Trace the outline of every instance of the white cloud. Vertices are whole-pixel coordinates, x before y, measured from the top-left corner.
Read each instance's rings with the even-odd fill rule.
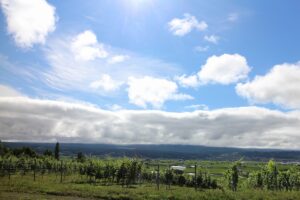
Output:
[[[205,52],[209,50],[209,46],[198,46],[194,48],[196,49],[195,50],[199,52]]]
[[[300,121],[299,112],[283,112],[256,107],[251,107],[231,108],[207,111],[202,110],[190,112],[179,113],[148,110],[140,111],[127,110],[117,111],[108,111],[97,108],[79,104],[45,100],[37,100],[26,98],[0,98],[0,127],[2,140],[35,141],[83,142],[127,144],[145,143],[160,144],[164,143],[175,144],[189,144],[221,146],[256,147],[299,148],[300,136],[299,137]]]
[[[7,28],[8,33],[13,36],[15,43],[19,46],[25,48],[32,47],[32,45],[40,43],[41,45],[45,42],[47,35],[51,32],[55,30],[55,25],[57,18],[55,15],[55,7],[49,4],[48,4],[46,0],[0,0],[1,7],[6,18]]]
[[[126,60],[126,62],[119,62],[112,64],[108,64],[108,58],[103,59],[85,60],[79,60],[74,57],[74,54],[70,47],[76,36],[72,35],[66,35],[58,38],[52,37],[43,49],[46,57],[49,68],[40,68],[38,72],[34,75],[36,77],[48,86],[54,89],[64,91],[78,91],[92,93],[96,92],[100,95],[108,95],[103,93],[104,90],[96,90],[90,87],[90,84],[96,80],[98,80],[101,74],[109,74],[115,81],[124,83],[127,82],[129,76],[141,77],[146,75],[155,77],[162,76],[170,76],[181,73],[181,67],[174,63],[170,63],[157,59],[147,57],[131,52],[104,44],[109,50],[109,55],[130,55],[130,59]]]
[[[189,95],[177,93],[178,87],[176,83],[165,79],[155,78],[147,76],[142,78],[138,78],[130,77],[128,80],[128,97],[130,102],[138,106],[146,108],[148,103],[155,108],[159,108],[163,105],[165,101],[170,100],[185,100],[194,98]]]
[[[114,64],[123,62],[128,59],[129,59],[129,56],[127,55],[116,55],[108,59],[108,63],[110,64]]]
[[[206,22],[204,21],[198,21],[195,16],[189,15],[191,14],[186,13],[182,19],[178,18],[175,18],[171,20],[168,24],[170,32],[177,36],[183,36],[187,34],[193,30],[194,29],[201,31],[202,31],[206,30],[208,26]]]
[[[251,69],[248,65],[246,58],[238,54],[225,54],[218,56],[213,56],[209,57],[204,65],[202,65],[200,71],[195,75],[188,76],[184,75],[175,78],[181,86],[186,87],[196,87],[200,85],[211,84],[209,83],[216,84],[222,84],[226,85],[228,84],[235,83],[246,78]]]
[[[188,76],[185,74],[181,76],[176,76],[175,79],[182,87],[196,87],[200,85],[200,81],[199,80],[198,75],[194,75]]]
[[[236,86],[236,90],[239,95],[245,97],[251,101],[255,103],[270,103],[270,102],[290,108],[300,108],[300,62],[293,64],[287,64],[275,65],[266,75],[262,76],[256,76],[252,81],[245,83],[240,83]]]
[[[107,106],[109,109],[109,110],[116,111],[123,110],[125,109],[121,106],[117,104],[115,104]]]
[[[239,18],[239,14],[237,13],[230,13],[227,18],[228,21],[233,22],[237,21]]]
[[[215,55],[208,58],[205,64],[201,68],[201,69],[198,74],[200,81],[204,83],[214,83],[227,84],[234,83],[241,80],[246,78],[251,69],[248,65],[247,62],[246,58],[238,54],[224,54],[220,56],[215,56]]]
[[[99,43],[98,43],[96,35],[91,31],[87,30],[77,35],[73,40],[71,44],[71,48],[74,54],[76,59],[86,61],[93,60],[97,58],[106,58],[108,55],[108,53],[104,48],[103,44]]]
[[[204,37],[204,41],[205,40],[211,43],[216,44],[217,44],[220,39],[220,37],[215,35],[211,35],[209,36],[205,35]]]
[[[99,80],[95,81],[90,84],[90,87],[94,89],[100,89],[106,91],[113,91],[119,89],[119,88],[122,84],[123,83],[113,80],[108,74],[105,74],[101,75]]]
[[[24,96],[21,93],[14,89],[8,86],[4,85],[0,85],[0,98],[3,97],[19,97]]]

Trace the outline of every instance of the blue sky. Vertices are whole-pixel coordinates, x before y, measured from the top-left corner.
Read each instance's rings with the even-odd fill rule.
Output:
[[[130,53],[167,63],[179,71],[170,73],[162,67],[156,67],[156,73],[170,79],[181,73],[189,74],[198,72],[200,68],[210,56],[217,55],[238,53],[246,58],[251,70],[248,76],[250,80],[256,75],[262,75],[269,71],[275,64],[298,62],[300,47],[298,37],[300,30],[296,20],[299,16],[299,3],[295,1],[288,4],[283,4],[279,1],[266,1],[262,2],[248,1],[217,1],[213,2],[199,1],[175,1],[137,0],[123,0],[121,1],[91,1],[87,2],[75,1],[48,1],[51,5],[55,6],[56,24],[56,29],[47,36],[46,43],[59,38],[71,37],[86,30],[90,30],[96,35],[99,42]],[[248,100],[235,94],[234,84],[224,85],[214,84],[200,87],[196,89],[179,89],[193,96],[195,100],[179,101],[166,101],[162,109],[173,111],[184,111],[184,107],[193,104],[204,104],[212,109],[226,107],[245,106],[249,104]],[[40,80],[27,82],[22,75],[15,80],[11,77],[16,76],[3,71],[0,79],[2,84],[9,85],[30,96],[37,97],[42,96],[32,88],[42,89],[44,94],[49,92],[93,103],[102,107],[107,104],[120,104],[126,108],[139,109],[139,106],[129,105],[125,92],[120,91],[112,97],[81,91],[57,91],[45,84],[38,83]],[[22,68],[30,67],[37,71],[52,67],[45,58],[44,45],[36,44],[29,48],[19,48],[15,43],[12,37],[7,33],[5,16],[1,14],[0,52],[9,62]],[[209,27],[204,31],[193,30],[183,36],[176,36],[171,33],[168,27],[168,22],[175,18],[183,18],[184,13],[188,13],[200,21],[205,21]],[[214,44],[202,39],[206,36],[214,35],[220,38],[218,43]],[[197,47],[208,48],[205,52],[196,51]],[[139,70],[143,71],[143,66],[139,66]],[[121,67],[126,69],[126,64]]]
[[[298,22],[300,3],[296,1],[226,1],[168,0],[164,1],[152,0],[120,0],[116,1],[106,0],[93,0],[89,1],[71,0],[60,1],[32,0],[25,3],[18,0],[1,0],[0,27],[0,83],[3,97],[20,96],[36,101],[49,101],[89,106],[113,112],[138,110],[144,112],[186,113],[201,112],[212,113],[219,110],[249,108],[266,109],[271,112],[279,112],[285,115],[294,115],[298,112],[300,105],[299,77],[300,73],[299,55],[300,49],[300,27]],[[214,145],[236,146],[235,144],[212,142],[211,141],[203,144]],[[274,146],[268,143],[259,145],[249,144],[247,146]],[[192,143],[177,139],[175,143]],[[132,142],[127,139],[118,143]],[[148,143],[148,141],[141,140],[136,142]],[[19,140],[17,136],[8,139]]]

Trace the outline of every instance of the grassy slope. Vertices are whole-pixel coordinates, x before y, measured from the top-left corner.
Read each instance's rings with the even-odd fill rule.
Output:
[[[161,185],[161,189],[157,191],[154,185],[148,184],[146,185],[136,186],[132,188],[123,188],[118,185],[107,186],[98,184],[96,185],[91,185],[87,183],[82,183],[80,184],[72,182],[72,177],[68,177],[63,183],[59,183],[59,179],[54,176],[50,176],[38,177],[35,183],[32,179],[32,176],[25,176],[22,178],[18,175],[14,175],[9,181],[7,176],[0,178],[0,199],[205,199],[246,199],[244,200],[253,199],[274,199],[279,200],[296,199],[300,199],[300,192],[283,192],[285,191],[275,192],[255,190],[245,190],[234,193],[230,191],[212,190],[195,191],[193,188],[179,187],[172,186],[170,190],[166,190],[164,185]]]

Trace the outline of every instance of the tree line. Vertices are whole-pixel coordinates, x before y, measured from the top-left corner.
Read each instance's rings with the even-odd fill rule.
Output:
[[[40,155],[33,150],[32,148],[28,147],[24,147],[11,149],[7,147],[3,144],[1,140],[0,141],[0,156],[3,157],[11,156],[12,155],[18,157],[24,156],[26,157],[35,158],[43,156],[46,156],[53,157],[53,155],[56,160],[59,160],[60,154],[60,145],[58,141],[55,145],[54,152],[54,156],[52,150],[46,149],[43,154],[44,155]]]

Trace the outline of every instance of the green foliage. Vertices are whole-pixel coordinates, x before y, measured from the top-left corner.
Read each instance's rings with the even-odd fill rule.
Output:
[[[298,170],[294,167],[280,171],[277,165],[274,160],[270,160],[260,171],[253,172],[249,175],[247,183],[248,183],[248,187],[253,188],[257,188],[262,189],[264,188],[268,190],[283,190],[290,191],[294,189],[295,190],[299,190],[300,188],[300,174]]]
[[[236,162],[232,165],[231,169],[228,170],[226,174],[226,176],[228,183],[229,188],[233,191],[237,191],[238,184],[239,180],[239,168],[241,165],[241,163],[240,162]]]
[[[82,163],[86,161],[86,157],[85,156],[82,152],[78,152],[77,156],[77,160],[78,162],[82,162]]]
[[[18,157],[27,156],[32,158],[37,157],[37,156],[36,152],[29,147],[24,147],[20,148],[17,148],[12,150],[13,155],[17,156]]]
[[[128,172],[128,166],[125,166],[127,165],[123,162],[119,168],[117,174],[117,181],[118,183],[122,183],[122,186],[124,186],[126,182],[126,176]]]
[[[198,188],[209,189],[215,189],[219,186],[217,186],[217,181],[214,179],[212,179],[210,174],[204,173],[204,174],[200,172],[198,176],[197,177],[197,186]],[[202,180],[202,184],[201,182],[200,180]]]
[[[9,153],[9,149],[6,147],[4,145],[0,139],[0,156],[3,156]]]
[[[261,189],[263,189],[263,186],[264,182],[263,177],[261,172],[252,172],[254,173],[250,173],[248,177],[247,183],[250,188]]]
[[[291,174],[289,170],[287,171],[281,172],[279,173],[278,182],[278,186],[279,188],[283,188],[287,191],[292,190],[292,186],[290,176],[291,178]]]
[[[178,185],[180,186],[184,186],[186,183],[186,178],[182,175],[181,174],[178,178]]]
[[[52,151],[48,149],[46,149],[43,154],[44,156],[48,156],[52,157],[53,155]]]
[[[269,190],[274,190],[278,189],[278,172],[276,164],[273,160],[270,160],[266,166],[264,167],[263,172],[264,179],[264,183]]]
[[[170,189],[170,186],[173,180],[174,175],[173,174],[173,170],[169,168],[169,170],[168,168],[165,172],[165,181],[166,183],[169,187]],[[185,180],[183,184],[182,182],[182,180],[177,182],[180,183],[178,184],[182,183],[180,186],[184,185],[185,184]]]
[[[59,160],[60,146],[58,142],[57,142],[55,146],[54,155],[56,160]]]

